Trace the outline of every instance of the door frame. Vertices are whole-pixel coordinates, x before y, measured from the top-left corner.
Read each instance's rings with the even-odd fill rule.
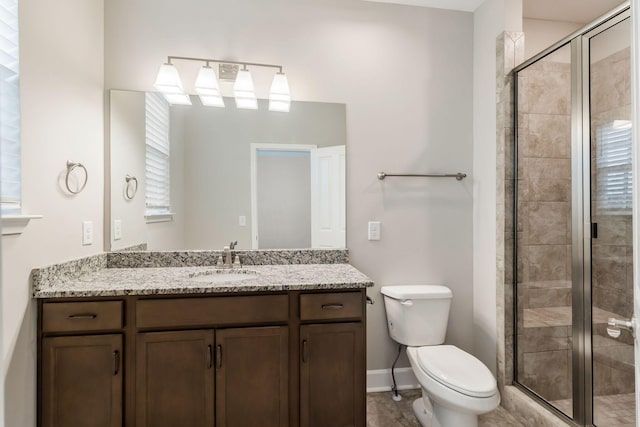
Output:
[[[640,0],[631,0],[631,75],[632,121],[634,125],[632,131],[632,167],[634,195],[632,206],[633,221],[632,225],[633,263],[634,315],[636,321],[634,327],[636,333],[634,339],[634,358],[636,391],[640,382],[640,344],[638,338],[640,310],[640,227],[638,219],[640,212],[640,199],[639,195],[640,183],[640,132],[640,78],[640,67],[638,63],[640,59]],[[636,408],[636,425],[640,419],[640,394],[637,390],[635,394]]]
[[[258,215],[257,192],[257,152],[261,150],[278,151],[296,151],[309,152],[309,154],[318,147],[315,145],[293,144],[275,143],[250,143],[250,152],[251,196],[251,228],[250,232],[251,238],[251,249],[259,249],[258,232]]]

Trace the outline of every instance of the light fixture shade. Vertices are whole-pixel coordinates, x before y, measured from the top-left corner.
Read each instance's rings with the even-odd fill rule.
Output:
[[[275,74],[271,87],[269,97],[269,111],[288,112],[290,111],[290,105],[291,101],[290,90],[287,77],[284,73],[280,72]]]
[[[237,75],[234,85],[234,94],[237,108],[242,109],[257,109],[258,107],[252,79],[250,72],[247,70],[240,70]]]
[[[195,89],[198,94],[204,96],[220,96],[220,93],[217,78],[214,69],[208,66],[204,66],[200,68],[197,78],[195,82]]]
[[[614,120],[612,125],[613,129],[631,129],[632,127],[632,121],[628,120]]]
[[[165,63],[160,67],[154,86],[156,89],[164,94],[184,94],[183,88],[178,71],[172,64]]]
[[[189,95],[184,93],[164,93],[162,94],[169,104],[174,105],[192,105]]]

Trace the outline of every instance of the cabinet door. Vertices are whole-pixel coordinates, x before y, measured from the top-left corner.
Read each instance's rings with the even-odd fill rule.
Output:
[[[76,426],[91,427],[111,427],[122,426],[122,389],[123,381],[121,365],[122,355],[122,335],[92,335],[89,336],[43,338],[42,362],[42,427]]]
[[[287,427],[288,420],[288,328],[283,327],[268,327],[216,330],[216,427]]]
[[[365,427],[365,386],[364,339],[362,323],[357,323],[349,323],[306,325],[300,327],[301,358],[300,387],[300,414],[302,427]]]
[[[210,330],[137,334],[136,372],[136,427],[174,427],[178,426],[201,427],[212,427],[214,422],[214,388],[213,355],[214,332]]]

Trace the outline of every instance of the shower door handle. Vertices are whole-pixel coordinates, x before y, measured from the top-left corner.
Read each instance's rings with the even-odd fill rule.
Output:
[[[619,338],[622,329],[629,331],[635,338],[635,317],[633,317],[629,320],[622,320],[614,318],[608,318],[607,331],[608,335],[614,338]]]

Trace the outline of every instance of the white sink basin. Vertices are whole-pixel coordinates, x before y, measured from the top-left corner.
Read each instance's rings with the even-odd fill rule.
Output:
[[[235,271],[237,272],[226,270],[213,270],[207,271],[189,274],[189,279],[193,281],[212,284],[236,282],[256,278],[257,276],[254,272],[246,271]]]

